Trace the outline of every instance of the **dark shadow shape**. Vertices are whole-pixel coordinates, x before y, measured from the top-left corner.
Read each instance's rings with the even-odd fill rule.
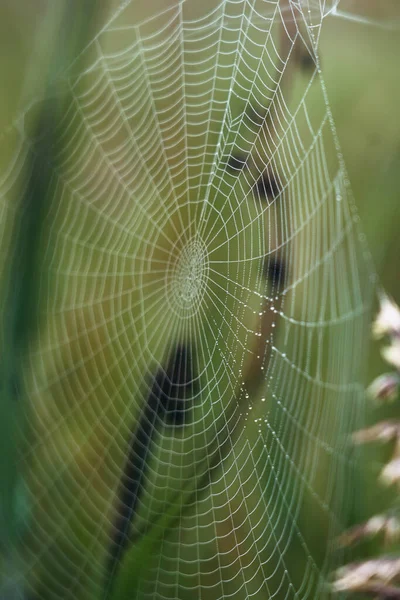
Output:
[[[187,405],[199,391],[198,379],[193,377],[193,363],[191,351],[185,345],[178,345],[169,360],[166,370],[160,368],[155,376],[147,401],[142,411],[137,428],[132,432],[127,459],[121,478],[117,498],[116,515],[112,530],[106,571],[105,598],[110,598],[119,567],[129,546],[131,524],[137,510],[138,502],[142,494],[146,479],[148,468],[147,459],[159,425],[168,424],[181,427],[187,422],[187,416],[192,405]]]
[[[254,187],[254,192],[262,199],[273,199],[277,197],[281,191],[280,186],[274,176],[268,172],[264,172],[259,178],[256,183]]]
[[[227,164],[228,168],[233,174],[237,174],[241,172],[247,166],[246,161],[246,159],[241,156],[237,155],[233,155],[229,156]]]
[[[302,54],[299,61],[300,67],[302,71],[307,72],[313,71],[316,67],[316,64],[314,59],[311,53],[307,51],[303,53]]]
[[[268,282],[276,289],[280,289],[285,286],[288,276],[286,263],[284,259],[279,257],[271,259],[270,256],[264,263],[264,275]]]

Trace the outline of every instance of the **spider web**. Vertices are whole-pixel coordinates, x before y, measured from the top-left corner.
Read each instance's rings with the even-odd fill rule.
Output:
[[[354,469],[347,440],[362,412],[362,362],[366,313],[373,283],[366,265],[369,259],[337,139],[318,60],[318,37],[323,18],[337,3],[307,2],[188,0],[184,2],[122,3],[85,51],[85,68],[78,76],[67,73],[59,78],[72,100],[57,124],[57,144],[52,151],[52,201],[45,218],[40,279],[41,324],[26,361],[25,386],[29,393],[28,426],[21,458],[29,510],[21,530],[19,547],[26,598],[38,598],[321,598],[330,595],[326,580],[337,559],[331,544],[349,514],[355,493],[348,480]],[[12,137],[15,151],[1,178],[3,244],[8,241],[6,225],[15,213],[9,201],[21,188],[21,176],[35,148],[27,123],[38,107],[34,102],[4,135]]]

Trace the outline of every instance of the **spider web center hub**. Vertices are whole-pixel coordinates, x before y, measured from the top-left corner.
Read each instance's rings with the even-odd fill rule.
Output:
[[[181,317],[186,318],[193,316],[198,310],[205,292],[208,268],[208,255],[207,248],[202,239],[196,237],[192,239],[184,246],[172,268],[172,277],[169,278],[169,286],[170,288],[168,296],[174,312]]]

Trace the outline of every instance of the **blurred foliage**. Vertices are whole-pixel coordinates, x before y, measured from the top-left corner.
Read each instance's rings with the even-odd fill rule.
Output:
[[[369,25],[332,16],[324,22],[320,46],[321,66],[344,158],[371,252],[383,286],[395,297],[400,298],[400,278],[398,274],[400,206],[398,197],[400,182],[400,112],[398,107],[400,94],[400,81],[397,75],[400,46],[400,31],[382,28],[378,23],[380,14],[376,3],[352,3],[351,8],[366,10],[373,21]],[[41,73],[45,72],[47,42],[39,49],[40,59],[31,53],[35,45],[34,38],[42,15],[47,14],[48,3],[44,2],[32,3],[21,0],[14,2],[8,1],[1,7],[0,31],[0,76],[8,81],[8,92],[0,97],[0,130],[6,129],[18,112],[22,98],[32,95],[32,89],[26,90],[26,73],[31,72],[29,78],[36,93],[46,83],[30,71],[35,63],[41,64]],[[234,544],[225,516],[221,515],[219,526],[225,546],[218,548],[225,556],[227,566],[233,562]],[[308,543],[318,551],[324,534],[323,518],[314,514],[315,530],[310,530]],[[372,379],[382,368],[381,359],[373,349],[367,376]],[[374,497],[373,487],[366,473],[366,484],[372,492],[363,509],[367,515],[371,513],[371,506],[381,500]],[[304,86],[301,73],[296,83],[292,101],[296,103],[297,95]],[[234,506],[227,506],[240,522],[242,507]],[[239,528],[237,534],[245,544],[246,530]],[[141,556],[143,565],[152,552],[152,547]],[[7,162],[7,155],[0,156],[0,170]],[[389,2],[391,19],[394,13],[394,4]],[[223,493],[216,484],[215,493]],[[132,580],[120,585],[132,586]],[[320,98],[315,97],[316,111]],[[232,592],[237,582],[233,577]],[[88,567],[88,580],[92,573]],[[265,554],[274,549],[266,548]],[[253,425],[255,438],[257,427]],[[12,153],[12,145],[7,152]],[[346,1],[341,5],[346,8]]]
[[[399,229],[400,223],[400,112],[398,107],[400,95],[400,81],[397,64],[400,52],[399,3],[388,0],[384,2],[341,2],[341,9],[350,9],[371,20],[369,24],[332,17],[326,20],[321,39],[321,58],[325,80],[340,142],[365,233],[381,286],[396,299],[400,299],[400,271],[399,267],[400,245]],[[386,461],[385,450],[374,447],[364,451],[365,478],[362,497],[363,503],[359,505],[359,514],[353,516],[356,522],[367,518],[376,511],[383,510],[387,504],[389,492],[385,493],[374,483],[380,464]],[[366,376],[368,385],[386,367],[376,344],[370,344],[370,355]],[[392,406],[369,412],[368,422],[398,415],[397,408]],[[395,26],[390,28],[392,21]]]

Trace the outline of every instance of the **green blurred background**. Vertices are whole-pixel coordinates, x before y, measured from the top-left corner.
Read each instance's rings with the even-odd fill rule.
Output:
[[[399,237],[400,215],[399,189],[400,183],[400,80],[398,72],[400,53],[400,8],[397,1],[363,0],[342,0],[339,9],[349,17],[331,15],[324,20],[320,42],[320,58],[323,76],[353,192],[380,283],[395,298],[400,299],[400,280],[399,273],[400,241]],[[45,87],[52,45],[56,42],[52,35],[54,24],[51,17],[48,22],[49,39],[37,39],[37,33],[43,26],[43,14],[47,19],[49,3],[7,0],[0,8],[0,76],[6,83],[7,92],[0,96],[0,131],[7,129],[26,101]],[[353,515],[354,520],[361,519],[382,508],[389,499],[374,483],[382,456],[373,449],[365,454],[365,478],[359,515]],[[367,377],[370,381],[385,368],[376,345],[371,344]],[[2,151],[0,158],[1,171],[6,166],[13,151],[11,138],[9,147]],[[228,552],[227,563],[232,560],[229,536],[227,532],[225,548],[219,550]],[[113,9],[110,3],[98,17],[100,23]],[[383,414],[371,411],[369,419],[374,420]],[[231,592],[238,583],[233,579]],[[296,88],[292,100],[296,104]],[[316,106],[320,94],[316,91]],[[54,16],[55,22],[59,17],[57,11]],[[308,106],[312,107],[312,93]],[[355,488],[354,495],[360,494]]]
[[[339,9],[355,19],[332,17],[326,20],[321,39],[321,58],[324,76],[344,158],[368,243],[381,286],[395,299],[400,302],[400,272],[399,268],[400,248],[399,226],[400,222],[400,113],[399,109],[400,85],[398,62],[400,55],[400,4],[395,1],[349,1],[340,2]],[[355,517],[358,522],[378,511],[385,511],[393,494],[376,484],[376,478],[384,461],[388,458],[389,449],[376,447],[365,448],[364,462],[365,474],[365,493],[360,514]],[[389,368],[380,355],[380,344],[371,340],[368,365],[366,372],[367,383]],[[367,420],[371,423],[386,417],[398,417],[398,410],[395,406],[390,408],[368,408]],[[374,312],[378,311],[378,301],[375,297]]]

